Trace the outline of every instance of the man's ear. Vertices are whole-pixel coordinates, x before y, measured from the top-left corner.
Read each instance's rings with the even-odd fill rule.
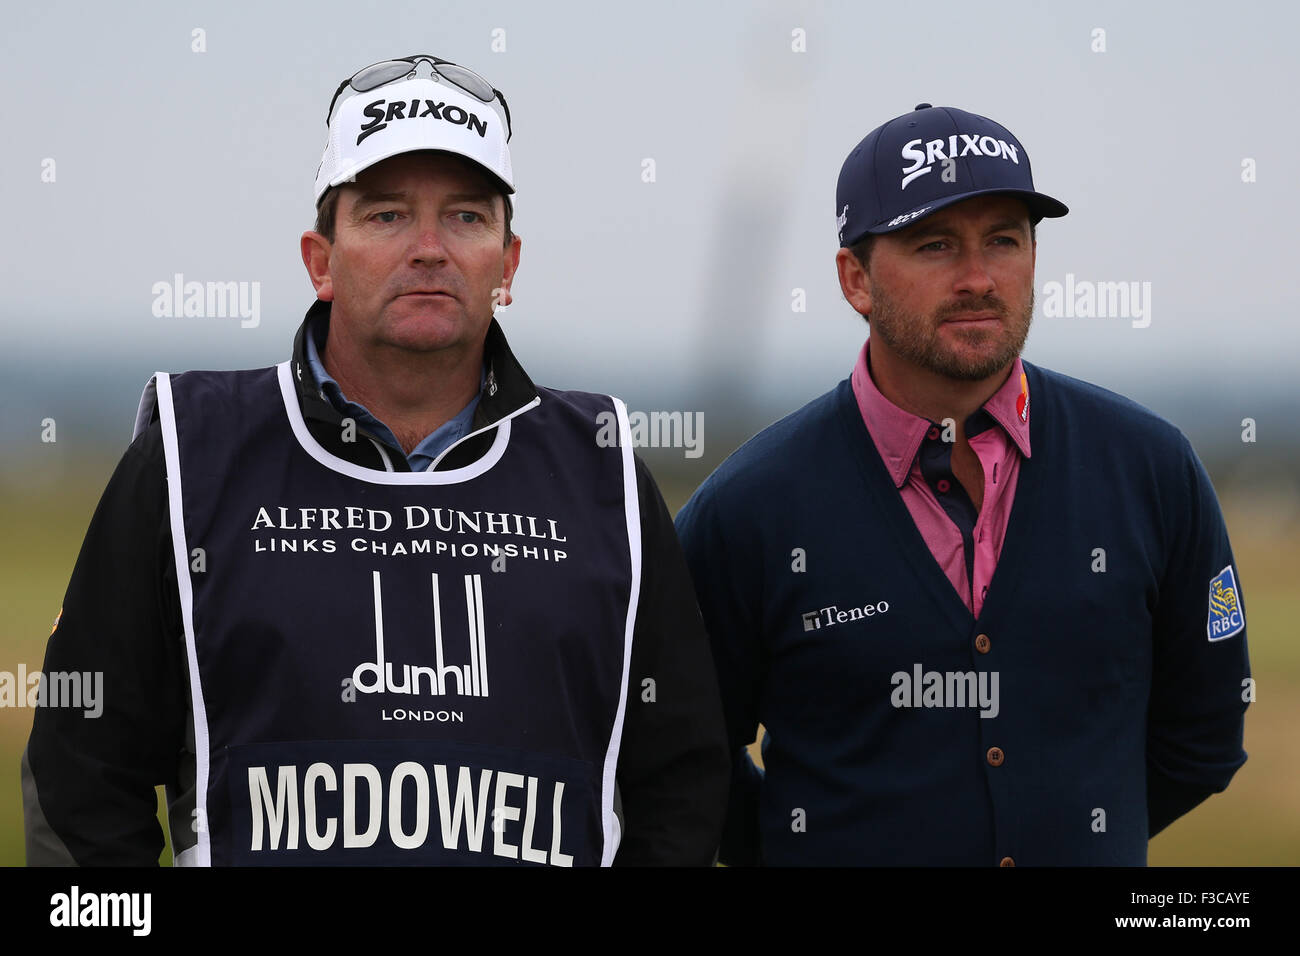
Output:
[[[300,240],[300,249],[303,261],[316,292],[318,300],[329,302],[333,300],[332,283],[329,266],[332,244],[325,237],[315,231],[308,231],[303,234]]]
[[[836,254],[836,262],[841,289],[845,298],[857,312],[865,317],[869,316],[872,309],[870,276],[854,254],[847,248],[840,248]]]
[[[519,264],[521,245],[521,237],[516,233],[504,253],[504,264],[502,282],[498,290],[494,290],[495,298],[495,305],[502,307],[510,305],[512,301],[511,285]]]

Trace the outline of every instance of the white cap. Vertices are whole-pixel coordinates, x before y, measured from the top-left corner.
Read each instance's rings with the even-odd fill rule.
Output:
[[[482,167],[509,193],[515,193],[504,118],[493,107],[449,83],[418,77],[400,82],[387,84],[365,93],[354,93],[339,103],[330,123],[325,151],[315,180],[315,201],[318,206],[327,189],[352,180],[363,170],[395,155],[418,150],[438,150],[461,155]]]

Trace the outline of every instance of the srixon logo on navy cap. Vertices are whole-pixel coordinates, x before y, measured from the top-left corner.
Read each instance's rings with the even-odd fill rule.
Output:
[[[923,104],[873,130],[853,149],[841,168],[836,195],[837,224],[841,246],[852,246],[868,235],[894,231],[954,203],[985,193],[1002,193],[1016,196],[1027,205],[1032,221],[1065,215],[1069,210],[1058,201],[1035,190],[1028,155],[1014,134],[989,118],[954,108]]]
[[[927,140],[919,138],[910,140],[901,148],[901,158],[911,163],[902,169],[901,189],[905,189],[910,182],[933,171],[935,163],[943,162],[947,171],[955,174],[955,160],[972,155],[999,158],[1019,164],[1019,146],[987,134],[958,132],[949,135],[946,140],[942,138]],[[918,104],[917,109],[931,109],[930,104]]]

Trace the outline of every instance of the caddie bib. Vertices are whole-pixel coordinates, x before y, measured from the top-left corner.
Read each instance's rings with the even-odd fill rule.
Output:
[[[156,401],[165,446],[172,533],[189,665],[195,751],[194,805],[189,819],[171,820],[178,865],[610,864],[620,840],[613,795],[640,578],[639,510],[626,408],[613,397],[539,389],[539,398],[495,425],[496,440],[481,460],[443,472],[380,472],[334,457],[308,433],[288,362],[265,370],[157,374],[146,390],[137,429]]]

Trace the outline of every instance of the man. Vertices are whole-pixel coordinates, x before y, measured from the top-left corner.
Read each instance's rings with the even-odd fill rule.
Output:
[[[316,180],[318,227],[301,238],[302,257],[317,293],[286,363],[257,371],[159,373],[146,389],[133,440],[96,511],[47,651],[46,671],[104,671],[102,718],[49,708],[38,711],[23,766],[29,863],[153,864],[164,844],[154,816],[155,784],[167,784],[172,842],[178,864],[710,864],[719,839],[728,773],[722,720],[707,642],[672,522],[651,476],[631,452],[626,409],[616,398],[535,387],[511,353],[492,306],[509,303],[521,242],[511,231],[510,116],[503,96],[477,74],[426,54],[372,65],[341,85],[328,114],[328,142]],[[604,423],[617,420],[621,447],[596,440]]]
[[[1244,609],[1229,541],[1213,489],[1197,456],[1177,428],[1120,396],[1020,360],[1031,319],[1037,222],[1068,210],[1034,188],[1025,148],[1005,128],[979,115],[923,104],[871,132],[843,163],[836,198],[841,247],[836,258],[843,295],[873,328],[849,379],[745,444],[701,486],[676,521],[713,644],[735,770],[722,862],[779,864],[1144,865],[1149,837],[1226,785],[1240,764],[1248,669]],[[761,775],[744,753],[760,722],[766,728]]]

